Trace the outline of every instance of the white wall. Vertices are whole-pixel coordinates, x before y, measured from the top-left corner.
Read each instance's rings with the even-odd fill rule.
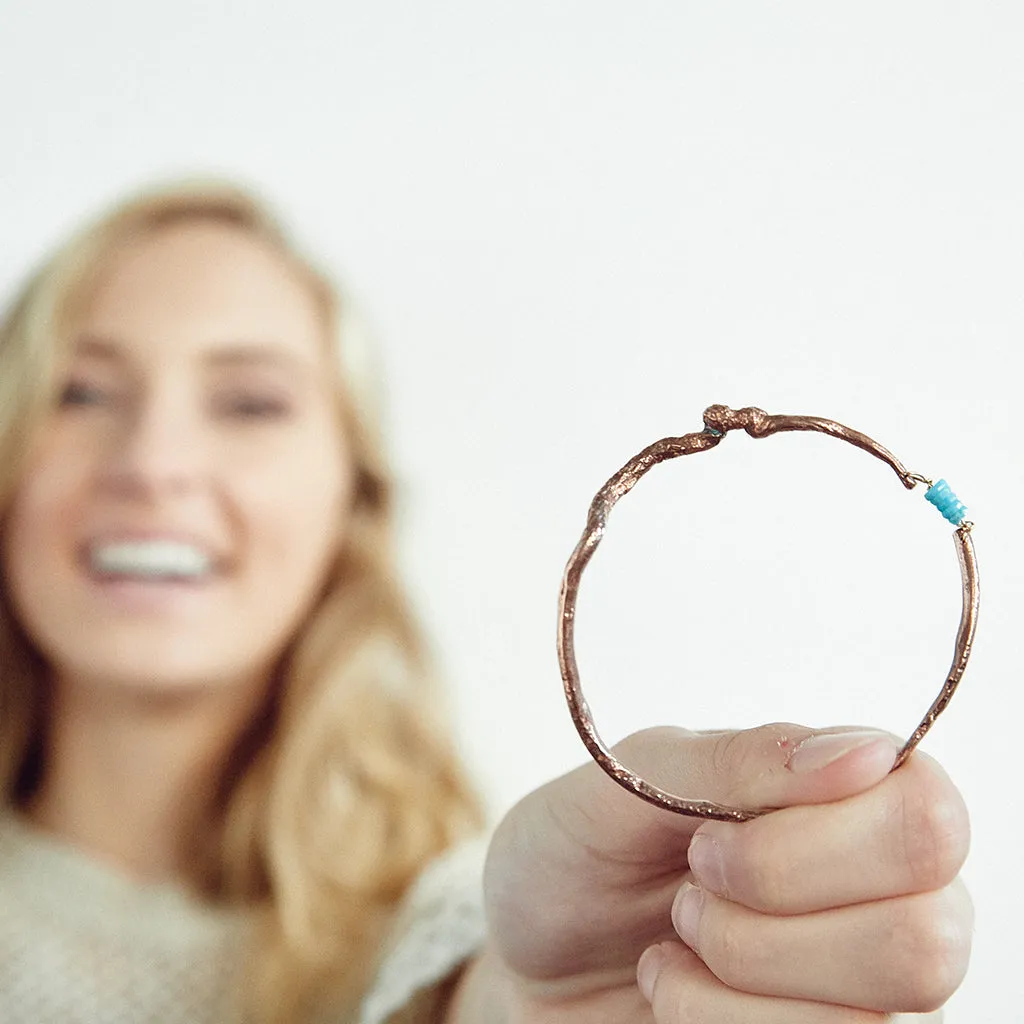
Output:
[[[1023,327],[1024,15],[1019,4],[571,2],[199,2],[33,0],[0,10],[0,288],[6,295],[25,269],[81,217],[133,186],[184,171],[222,170],[265,188],[311,244],[360,296],[383,340],[397,462],[405,485],[404,560],[454,686],[466,749],[498,812],[534,785],[586,756],[563,706],[554,643],[558,582],[594,491],[631,455],[657,437],[700,429],[702,409],[713,401],[836,418],[875,436],[920,473],[946,477],[970,506],[984,585],[977,650],[959,696],[924,746],[947,765],[973,807],[974,849],[966,871],[979,911],[971,975],[947,1011],[950,1024],[1017,1019],[1020,824],[1021,469],[1018,402]],[[733,435],[714,453],[660,467],[619,508],[586,578],[580,610],[578,655],[607,740],[656,721],[704,727],[780,720],[871,723],[908,733],[942,681],[952,650],[960,594],[951,527],[878,462],[821,436],[786,435],[759,442]]]

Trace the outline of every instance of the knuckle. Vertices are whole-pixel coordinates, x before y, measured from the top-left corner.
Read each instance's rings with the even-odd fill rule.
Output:
[[[726,778],[731,778],[742,765],[745,759],[744,745],[742,741],[743,733],[737,732],[727,732],[716,738],[712,750],[712,767],[715,772]]]
[[[706,938],[706,930],[702,930],[700,955],[710,970],[726,985],[733,988],[748,987],[764,975],[765,961],[771,959],[771,954],[752,931],[734,920],[725,920],[719,924],[709,942]]]
[[[950,998],[962,981],[966,971],[970,953],[970,910],[964,903],[967,895],[945,891],[932,898],[916,900],[906,912],[897,931],[899,949],[894,961],[903,989],[900,1010],[907,1012],[929,1013],[938,1009]]]
[[[902,791],[899,811],[901,856],[906,866],[910,880],[917,891],[926,891],[949,884],[956,876],[967,856],[970,836],[969,818],[965,803],[957,790],[949,784],[940,785],[938,779],[933,779],[930,785],[907,786]]]
[[[740,805],[747,803],[746,788],[751,757],[748,734],[742,732],[730,732],[722,735],[715,740],[711,753],[711,766],[716,785],[720,792],[720,799],[727,804]]]
[[[787,862],[778,855],[774,845],[761,829],[752,828],[744,832],[735,834],[731,842],[730,863],[735,867],[731,875],[736,882],[736,896],[750,908],[766,914],[785,913],[793,902],[793,883]]]
[[[793,902],[792,886],[786,871],[772,861],[762,861],[754,869],[751,876],[755,887],[754,899],[760,912],[768,914],[779,914],[787,912]]]
[[[784,765],[785,757],[782,753],[792,741],[794,735],[802,735],[808,732],[806,728],[785,723],[776,723],[746,730],[724,733],[716,738],[711,751],[711,764],[716,776],[726,788],[725,800],[737,803],[749,802],[751,785]]]
[[[652,1010],[656,1024],[699,1024],[707,1018],[702,1016],[703,1007],[688,992],[678,993],[663,996],[656,987],[655,998],[652,1004]]]

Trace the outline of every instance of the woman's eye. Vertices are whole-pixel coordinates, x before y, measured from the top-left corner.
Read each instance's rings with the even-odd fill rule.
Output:
[[[218,411],[230,418],[241,420],[269,420],[282,419],[288,416],[291,410],[288,404],[281,399],[257,396],[232,396],[220,400],[217,404]]]
[[[60,406],[93,406],[101,404],[110,397],[104,390],[96,386],[77,381],[69,381],[60,396]]]

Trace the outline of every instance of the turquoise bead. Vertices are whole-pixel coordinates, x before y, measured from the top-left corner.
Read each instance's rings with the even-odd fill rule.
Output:
[[[965,505],[960,501],[944,479],[940,479],[926,491],[925,498],[934,505],[950,523],[958,526],[964,521],[967,509]]]

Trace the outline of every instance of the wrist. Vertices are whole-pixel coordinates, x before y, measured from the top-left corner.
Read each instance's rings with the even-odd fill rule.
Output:
[[[512,1010],[514,990],[513,981],[496,954],[486,946],[477,956],[466,964],[439,1019],[439,1024],[511,1024],[513,1017]]]

